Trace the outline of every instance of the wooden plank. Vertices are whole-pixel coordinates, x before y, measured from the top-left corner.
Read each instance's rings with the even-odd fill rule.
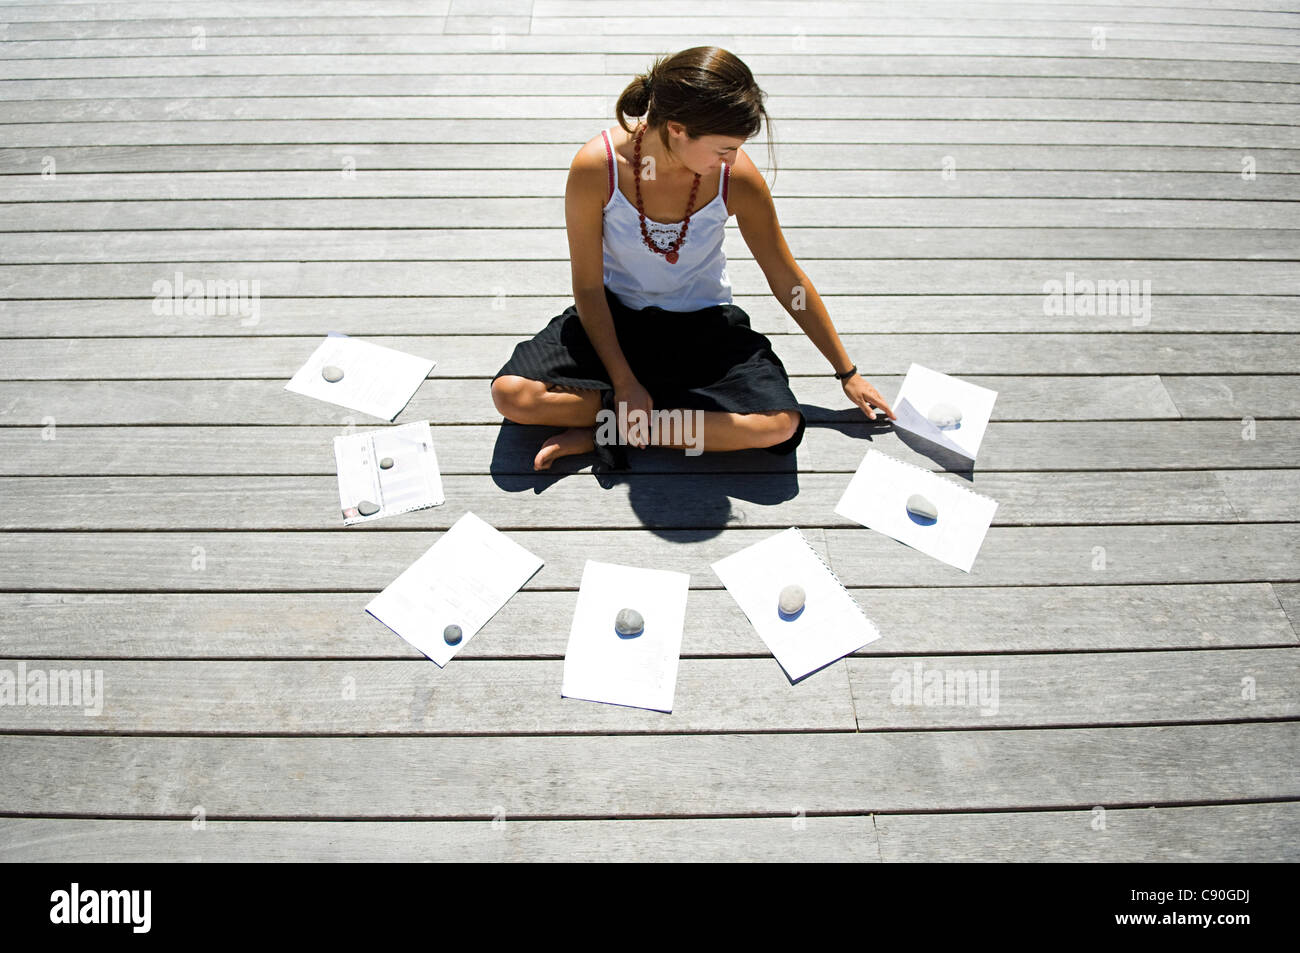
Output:
[[[1247,583],[1231,584],[998,588],[858,589],[850,590],[884,636],[854,653],[860,657],[920,653],[966,653],[970,665],[978,653],[1201,649],[1298,644],[1296,634],[1273,589],[1294,609],[1297,587]],[[0,593],[0,656],[17,659],[167,659],[348,658],[424,660],[417,650],[363,613],[365,598],[349,593],[49,593]],[[458,655],[460,659],[564,658],[568,628],[555,622],[572,617],[574,593],[525,591],[516,595]],[[683,658],[772,658],[728,592],[721,590],[693,590],[682,642]]]
[[[953,260],[937,270],[932,261],[911,259],[878,259],[869,270],[854,260],[823,260],[812,266],[809,278],[818,290],[833,294],[906,294],[920,288],[935,294],[1035,294],[1043,297],[1045,281],[1080,281],[1132,282],[1135,293],[1226,294],[1246,288],[1261,294],[1300,294],[1300,271],[1292,263],[1263,261],[1055,260],[1025,259],[993,262]],[[573,288],[569,261],[555,260],[539,262],[512,262],[505,278],[501,262],[436,261],[414,268],[406,262],[365,262],[342,268],[336,262],[244,262],[203,270],[202,279],[259,282],[258,296],[340,296],[433,295],[479,288],[486,295],[564,294]],[[0,295],[10,298],[154,297],[156,281],[171,281],[182,263],[0,265]],[[765,276],[754,261],[729,262],[728,275],[737,293],[758,294],[768,289]],[[1091,302],[1093,310],[1118,311],[1118,303],[1104,298]]]
[[[420,145],[352,143],[332,146],[289,144],[185,146],[165,144],[60,148],[56,155],[58,173],[205,172],[340,170],[344,155],[353,158],[359,171],[429,169],[567,169],[578,143]],[[1241,168],[1240,150],[1197,147],[1051,146],[1020,145],[1013,147],[990,145],[962,147],[961,170],[1051,170],[1139,171],[1177,173],[1212,172]],[[854,170],[932,169],[936,164],[933,149],[925,145],[844,145],[836,154],[836,168]],[[0,148],[0,175],[39,174],[50,150],[35,148]],[[807,144],[781,143],[779,155],[780,171],[819,168],[820,149]],[[1258,172],[1284,172],[1297,166],[1296,150],[1271,149],[1256,155]],[[750,156],[779,191],[785,188],[786,178],[771,177],[765,149]],[[361,82],[367,77],[337,77],[343,83]],[[11,81],[0,89],[1,95],[21,82]],[[293,78],[294,86],[311,78]]]
[[[321,198],[543,197],[563,194],[567,170],[531,169],[522,177],[517,169],[360,170],[364,173],[348,178],[335,171],[177,172],[164,178],[145,172],[89,173],[67,176],[52,183],[46,177],[0,176],[0,202],[94,201],[110,194],[115,201],[274,198],[295,199]],[[1296,201],[1300,188],[1285,175],[1246,178],[1215,173],[962,170],[958,178],[944,182],[931,170],[901,171],[835,169],[820,170],[785,169],[774,195],[778,198],[797,196],[829,198],[844,194],[882,197],[1041,198],[1114,198],[1118,195],[1141,199]]]
[[[661,14],[627,19],[601,14],[567,19],[503,20],[510,51],[555,54],[558,59],[590,50],[595,35],[610,49],[606,70],[632,74],[619,61],[640,58],[670,42],[677,50],[725,37],[755,74],[792,71],[775,65],[790,59],[793,30],[807,26],[801,18],[789,18],[771,35],[738,33],[735,18],[693,18],[687,26]],[[835,72],[822,58],[854,60],[873,55],[1094,57],[1090,33],[1051,26],[1043,36],[1010,24],[984,24],[994,35],[981,35],[979,20],[962,30],[962,35],[932,35],[912,27],[907,35],[859,35],[850,21],[847,35],[834,29],[841,21],[830,21],[804,48],[820,55],[800,65],[798,72]],[[1204,28],[1132,23],[1107,34],[1105,55],[1128,58],[1293,63],[1298,60],[1288,32],[1280,28]],[[212,55],[273,57],[306,56],[340,57],[378,55],[410,57],[452,55],[496,49],[489,37],[490,21],[478,31],[450,30],[443,34],[375,35],[222,36]],[[192,36],[137,39],[19,41],[11,44],[10,62],[94,62],[109,58],[145,60],[195,56]]]
[[[1211,524],[1162,526],[992,527],[971,573],[966,574],[870,530],[806,529],[811,543],[828,547],[831,563],[844,585],[865,587],[934,586],[1117,585],[1162,583],[1295,582],[1300,561],[1300,541],[1289,524]],[[380,591],[436,540],[434,532],[393,530],[353,533],[336,530],[316,532],[219,532],[7,533],[0,537],[0,589],[55,591]],[[527,584],[529,589],[576,588],[586,559],[620,562],[634,552],[638,563],[689,573],[696,588],[720,588],[710,564],[772,534],[770,530],[710,529],[638,531],[511,531],[510,536],[547,562]]]
[[[558,228],[564,220],[562,197],[547,198],[403,199],[257,200],[214,200],[200,203],[99,201],[84,203],[50,202],[0,205],[0,223],[5,231],[149,230],[180,225],[190,229],[310,228],[428,228],[430,223],[471,221],[482,228],[532,228],[543,222]],[[783,227],[827,227],[828,222],[851,226],[867,220],[881,227],[928,227],[1033,228],[1051,220],[1057,228],[1094,228],[1105,222],[1149,228],[1201,228],[1210,220],[1218,227],[1238,229],[1289,229],[1294,227],[1294,203],[1173,200],[1039,199],[898,199],[846,196],[833,199],[796,197],[782,198],[779,210]],[[351,147],[315,146],[339,167]],[[439,288],[434,294],[465,293],[462,285]],[[766,285],[751,292],[739,286],[735,294],[769,293]],[[1041,280],[1027,292],[1041,298]],[[1186,288],[1171,288],[1162,293],[1191,294]],[[933,278],[921,286],[934,294]],[[844,294],[860,294],[861,287],[847,289]],[[568,285],[549,294],[569,293]]]
[[[306,426],[204,427],[83,427],[58,424],[51,433],[44,425],[0,428],[0,474],[66,476],[335,474],[331,438],[343,432],[335,428]],[[1002,471],[1035,472],[1197,470],[1208,466],[1265,469],[1287,467],[1295,462],[1294,447],[1300,439],[1300,421],[1268,421],[1265,440],[1243,441],[1238,421],[1149,421],[1135,427],[1118,427],[1106,422],[992,423],[980,447],[979,477]],[[793,461],[757,450],[686,458],[680,451],[650,449],[630,458],[631,474],[788,473],[795,463],[800,473],[852,473],[870,446],[925,469],[942,470],[940,463],[903,443],[894,431],[865,423],[809,427]],[[531,466],[536,451],[555,428],[484,425],[433,429],[442,475],[494,473],[503,489],[540,491],[556,483],[556,477],[590,471],[594,458],[588,456],[559,461],[551,474],[536,474]]]
[[[155,98],[111,99],[100,97],[47,100],[0,99],[0,123],[165,122],[353,120],[528,119],[538,115],[559,118],[590,118],[594,123],[613,116],[611,92],[582,94],[566,91],[562,94],[496,98],[479,95],[399,95],[307,97],[296,94],[248,98],[207,96],[181,101]],[[1115,122],[1186,123],[1189,113],[1185,102],[1148,99],[1054,98],[1043,95],[994,98],[942,95],[928,97],[915,93],[909,96],[786,96],[779,101],[784,113],[805,120],[841,121],[847,113],[857,120],[938,120],[961,121],[1015,120],[1069,122]],[[1197,103],[1197,122],[1288,126],[1300,123],[1300,106],[1292,104],[1212,101]],[[1206,176],[1202,184],[1214,188],[1234,183]],[[1238,178],[1236,184],[1263,188],[1268,180],[1251,183]],[[1089,177],[1081,172],[1077,187],[1089,186]],[[1057,187],[1069,190],[1074,183],[1066,177]],[[1189,191],[1196,184],[1189,179],[1182,183]],[[151,39],[137,42],[153,45],[162,41]],[[898,177],[884,176],[884,183],[892,183]],[[823,171],[830,178],[836,169]]]
[[[0,804],[6,814],[126,816],[190,820],[197,806],[212,820],[270,817],[321,818],[583,818],[765,815],[790,819],[792,812],[847,813],[1016,809],[1024,805],[1084,809],[1100,803],[1115,807],[1295,798],[1300,792],[1293,764],[1300,724],[1272,723],[1096,729],[549,738],[197,738],[191,737],[3,736],[0,743],[8,777]]]
[[[556,93],[548,84],[529,86],[516,75],[493,73],[470,74],[342,75],[327,73],[314,75],[176,76],[161,85],[155,76],[10,80],[0,90],[0,102],[84,99],[203,99],[213,97],[320,96],[501,96],[538,98]],[[962,95],[983,98],[1016,98],[1172,101],[1230,103],[1296,103],[1300,95],[1292,83],[1193,78],[1078,76],[1029,73],[1024,62],[1012,59],[1008,75],[963,75]],[[947,75],[857,75],[768,74],[759,80],[771,103],[787,115],[793,111],[783,106],[794,97],[831,96],[863,98],[945,97],[954,91]],[[622,89],[618,79],[604,73],[575,73],[567,76],[563,91],[568,95],[607,96]],[[9,38],[44,30],[93,31],[97,24],[88,21],[56,24],[9,23]],[[837,152],[837,167],[853,167],[844,160],[855,155],[869,159],[867,149]],[[176,21],[176,27],[188,38],[203,19]],[[523,164],[532,164],[559,147],[534,149]],[[229,21],[220,25],[221,34],[246,28],[249,21]],[[1093,155],[1106,146],[1079,146],[1070,151],[1080,156]],[[525,154],[522,147],[500,144],[499,152]],[[316,22],[334,27],[349,21],[324,17]],[[101,28],[118,31],[130,28],[118,22]],[[1162,150],[1135,150],[1153,153],[1147,161],[1158,158]],[[384,21],[364,20],[359,24],[384,26]],[[803,154],[813,157],[812,147],[804,147]],[[427,153],[435,156],[445,151],[434,148]],[[287,36],[295,31],[287,28],[278,32]],[[878,168],[899,168],[882,163]],[[1171,168],[1159,162],[1154,168]],[[301,20],[287,22],[301,27]]]
[[[1297,633],[1297,641],[1300,642],[1300,584],[1275,584],[1271,587],[1275,596],[1291,623],[1293,631]]]
[[[1239,0],[1199,0],[1194,10],[1145,5],[1135,6],[1095,0],[1083,4],[1075,0],[1036,0],[1032,3],[973,3],[962,7],[967,18],[1044,15],[1050,13],[1061,18],[1106,16],[1117,21],[1154,19],[1171,23],[1217,24],[1255,21],[1224,18],[1238,12]],[[336,1],[305,6],[288,3],[211,3],[201,6],[204,16],[269,24],[302,8],[304,18],[320,19],[368,17],[400,22],[400,18],[454,14],[447,1],[431,4],[407,0],[387,4],[377,14],[373,3]],[[44,5],[6,3],[6,9],[21,11],[21,19],[48,21],[70,20],[74,15],[66,4],[75,4],[75,16],[93,20],[149,20],[151,25],[174,20],[178,8],[175,2],[88,4],[81,0],[52,0]],[[810,4],[807,14],[813,20],[877,13],[900,17],[940,16],[953,13],[951,5],[923,1],[900,8],[895,3],[853,1]],[[475,12],[494,15],[527,14],[540,18],[588,15],[604,7],[581,0],[475,0]],[[664,14],[689,21],[703,16],[788,15],[789,6],[775,0],[761,0],[751,3],[723,0],[709,7],[706,15],[698,4],[682,0],[665,0],[660,4]],[[1254,0],[1254,11],[1286,11],[1291,8],[1282,0]],[[1244,16],[1266,17],[1262,23],[1283,25],[1287,18],[1279,13],[1247,12]]]
[[[833,511],[849,480],[844,474],[750,474],[738,481],[715,474],[680,474],[638,476],[603,489],[593,477],[538,479],[536,493],[526,493],[490,475],[446,476],[442,485],[449,503],[358,526],[357,530],[420,528],[446,529],[469,510],[497,528],[545,529],[582,528],[617,529],[694,528],[724,525],[780,529],[793,525],[848,528],[859,525]],[[0,511],[0,530],[311,530],[342,526],[337,480],[331,476],[107,477],[33,477],[0,477],[0,497],[23,502]],[[974,481],[975,490],[1000,501],[994,526],[1255,522],[1296,520],[1300,470],[1243,471],[1241,481],[1222,471],[1103,473],[980,473]],[[1244,501],[1261,500],[1259,509],[1248,509]]]
[[[677,818],[666,820],[533,821],[502,817],[496,823],[455,821],[347,822],[279,821],[211,821],[191,838],[179,836],[177,822],[163,821],[25,818],[0,818],[0,852],[10,862],[65,862],[79,856],[75,845],[95,844],[98,856],[120,862],[140,861],[245,862],[426,862],[430,861],[479,862],[790,862],[871,863],[879,860],[871,818],[858,816],[802,816],[797,813],[785,818]]]
[[[849,355],[856,355],[859,372],[868,377],[903,376],[914,362],[958,375],[1199,374],[1247,373],[1288,375],[1300,367],[1300,334],[1179,334],[1119,332],[1085,334],[839,335]],[[252,338],[96,338],[26,339],[5,342],[6,362],[0,369],[0,381],[287,379],[320,342],[311,337]],[[435,358],[439,377],[491,379],[523,337],[448,334],[398,337],[383,335],[366,339],[387,347]],[[834,370],[805,334],[772,335],[772,346],[790,375],[829,373]],[[1143,320],[1135,307],[1133,321]]]
[[[1051,727],[1295,719],[1300,710],[1300,700],[1291,688],[1300,677],[1300,647],[1249,650],[925,657],[847,660],[859,731],[950,728]],[[64,721],[75,725],[81,714],[65,708]]]
[[[284,390],[284,383],[296,368],[288,368],[281,380],[229,381],[114,381],[0,382],[0,427],[57,424],[319,424],[379,426],[382,420]],[[1178,414],[1156,376],[1115,377],[968,377],[975,383],[1000,390],[993,420],[1120,420],[1174,418]],[[433,378],[434,384],[424,384],[397,418],[398,422],[427,419],[436,424],[500,423],[502,419],[493,405],[488,379]],[[809,422],[868,423],[864,412],[850,404],[835,379],[792,377],[791,386]],[[878,376],[871,381],[884,394],[896,394],[902,382],[898,377]],[[503,365],[510,351],[502,349]],[[1268,378],[1282,383],[1290,378]]]
[[[1229,376],[1165,376],[1161,379],[1182,416],[1192,418],[1238,418],[1242,420],[1243,435],[1247,432],[1248,418],[1300,417],[1300,389],[1295,376],[1230,375]],[[1255,439],[1261,439],[1258,424],[1255,429]]]
[[[1292,522],[1300,521],[1300,470],[1261,470],[1257,471],[1220,471],[1215,475],[1239,519],[1247,521]],[[1265,433],[1266,438],[1277,439],[1278,435]]]
[[[852,143],[879,141],[899,143],[944,142],[954,146],[997,143],[1070,144],[1103,137],[1112,145],[1204,146],[1296,149],[1300,136],[1292,127],[1210,122],[1048,122],[1029,120],[985,120],[963,123],[940,119],[897,120],[855,119],[830,120],[789,118],[783,121],[780,141],[810,142],[819,136]],[[509,119],[394,120],[368,119],[251,121],[241,125],[237,138],[244,143],[336,143],[356,140],[394,143],[519,141],[519,121]],[[5,128],[8,147],[138,146],[153,143],[159,134],[157,122],[87,122],[77,123],[12,123]],[[583,143],[600,129],[593,118],[536,119],[528,123],[528,135],[537,141]],[[167,125],[169,140],[175,144],[230,143],[233,132],[229,121],[195,121]],[[137,59],[58,60],[60,75],[138,75]],[[153,64],[170,64],[180,76],[190,74],[195,68],[220,70],[222,60],[250,60],[262,67],[266,57],[182,57],[150,59],[150,70],[161,69]],[[283,72],[340,70],[336,57],[291,56],[278,59],[276,69]],[[400,57],[414,71],[425,71],[454,59],[461,69],[486,69],[487,57],[439,57]],[[0,60],[0,80],[37,78],[30,60]],[[526,66],[529,73],[559,72],[575,57],[557,57],[539,54]],[[385,72],[379,64],[393,62],[388,58],[351,57],[358,72]],[[766,139],[755,137],[748,148],[762,155]],[[243,73],[252,67],[227,62],[225,72]],[[574,61],[573,68],[581,71],[591,64]],[[640,62],[628,75],[644,67]]]
[[[1015,584],[1066,585],[1167,582],[1296,581],[1300,560],[1300,539],[1286,523],[1152,527],[1114,526],[1106,527],[994,528],[989,531],[970,575],[960,574],[939,563],[880,534],[867,531],[828,529],[824,531],[833,566],[846,585],[926,584],[929,580],[942,585],[1001,585],[1014,578]],[[1188,547],[1207,547],[1191,553]]]
[[[1022,862],[1182,863],[1186,862],[1293,863],[1300,859],[1300,803],[1286,802],[1195,807],[1174,807],[1135,809],[1087,808],[1077,811],[921,815],[879,814],[872,816],[884,862]]]
[[[360,336],[424,334],[463,326],[465,313],[473,311],[475,334],[531,335],[573,303],[572,297],[544,296],[515,298],[507,296],[499,299],[476,297],[360,298],[261,298],[257,323],[248,327],[218,320],[153,314],[152,303],[134,299],[0,300],[0,338],[126,337],[194,337],[302,335],[323,336],[338,325],[338,314],[346,309],[348,332]],[[1044,315],[1040,295],[822,296],[840,334],[1095,333],[1134,332],[1133,315]],[[1290,296],[1168,296],[1162,296],[1143,332],[1232,332],[1247,327],[1261,333],[1300,331],[1300,311]],[[767,335],[795,332],[793,321],[772,296],[737,295],[733,302],[747,312],[753,328]]]
[[[190,36],[187,27],[193,22],[223,36],[307,34],[403,34],[440,32],[443,21],[441,16],[409,16],[375,15],[291,18],[262,14],[247,18],[224,17],[211,21],[202,16],[180,19],[174,10],[170,17],[147,20],[32,21],[9,24],[8,37],[13,40],[172,36]],[[1102,17],[1104,22],[1186,24],[1198,27],[1216,26],[1290,27],[1295,19],[1283,12],[1161,8],[1155,9],[1088,4],[1046,8],[1035,4],[993,4],[964,5],[959,26],[949,28],[961,33],[968,23],[998,19],[1043,18],[1050,13],[1055,24],[1082,20],[1091,23]],[[913,3],[904,8],[876,3],[855,4],[833,4],[828,9],[802,7],[800,16],[807,33],[820,34],[825,24],[878,11],[881,19],[888,15],[893,30],[923,29],[932,17],[951,16],[952,6],[930,3]],[[540,13],[526,0],[486,4],[480,0],[472,6],[478,17],[451,16],[455,22],[493,17],[502,24],[514,26],[511,16],[553,17],[589,15],[592,9]],[[755,16],[755,10],[730,4],[718,4],[709,8],[711,16]],[[669,4],[674,20],[689,22],[700,15],[699,7],[687,4]],[[788,7],[768,10],[774,16],[788,14]],[[842,16],[831,17],[830,11],[838,11]],[[874,17],[867,23],[878,24],[880,20]]]
[[[0,234],[0,255],[9,265],[94,262],[372,261],[502,260],[553,260],[567,255],[567,232],[559,227],[503,230],[471,228],[371,230],[248,230],[15,232]],[[1297,232],[1283,229],[1226,229],[1162,230],[1160,246],[1152,248],[1149,229],[1102,228],[1064,231],[1060,229],[957,229],[807,228],[782,228],[789,247],[799,259],[899,259],[909,257],[923,242],[927,259],[1023,257],[1030,248],[1036,258],[1081,258],[1212,259],[1230,244],[1234,260],[1293,260]],[[731,263],[753,257],[737,228],[724,232],[723,252]],[[1145,318],[1149,322],[1161,311],[1162,325],[1179,317],[1164,296]]]
[[[925,49],[913,41],[931,37],[936,53],[959,43],[960,50],[982,49],[984,42],[1026,51],[1039,48],[1066,53],[1079,49],[1081,23],[1063,20],[1040,8],[1007,20],[990,17],[951,17],[952,9],[931,18],[852,15],[832,18],[785,9],[762,24],[763,35],[751,36],[754,41],[770,40],[770,34],[787,37],[799,30],[805,46],[837,53],[854,48],[845,46],[844,39],[860,40],[864,51],[899,51]],[[593,36],[620,37],[642,41],[683,33],[735,35],[737,16],[698,15],[682,19],[661,14],[621,15],[591,10],[577,16],[533,16],[526,9],[521,16],[449,15],[443,23],[425,16],[422,30],[408,32],[391,28],[382,33],[382,41],[396,54],[441,52],[447,35],[499,32],[522,35],[536,43],[548,38],[571,40]],[[1240,46],[1264,46],[1261,58],[1271,58],[1271,51],[1290,44],[1292,26],[1129,21],[1120,29],[1112,25],[1106,44],[1133,44],[1197,55],[1201,45],[1231,51]],[[53,59],[81,57],[178,55],[194,49],[191,36],[172,29],[157,35],[10,40],[6,53],[13,58]],[[369,53],[381,49],[373,32],[297,31],[286,37],[269,25],[260,31],[248,29],[219,33],[221,53],[281,55]],[[210,22],[214,33],[222,28],[219,18]],[[1217,59],[1238,58],[1229,52]],[[799,48],[787,41],[783,49]],[[782,49],[767,42],[765,49]]]
[[[427,661],[165,661],[24,663],[26,672],[66,673],[82,687],[103,686],[92,702],[83,694],[76,704],[7,705],[0,707],[0,731],[40,733],[294,735],[530,735],[854,731],[855,716],[843,662],[793,686],[772,659],[720,660],[697,659],[679,663],[672,714],[560,697],[564,662],[554,660],[456,662],[441,670]],[[49,675],[51,687],[65,675]]]
[[[449,12],[450,0],[386,0],[382,12],[376,13],[374,4],[357,1],[340,3],[333,0],[307,0],[301,3],[236,1],[220,0],[195,9],[205,17],[216,19],[296,15],[306,18],[367,15],[374,16],[444,16]],[[75,19],[92,20],[144,20],[173,18],[178,11],[175,1],[86,3],[81,0],[68,0],[67,5],[57,0],[55,3],[5,5],[5,11],[13,20],[60,21]]]
[[[865,50],[857,38],[819,38],[817,56],[791,55],[791,36],[731,35],[728,47],[741,54],[756,76],[793,74],[825,77],[927,75],[1065,76],[1079,78],[1134,78],[1243,81],[1278,83],[1294,82],[1294,67],[1288,62],[1262,62],[1263,49],[1252,49],[1252,61],[1237,61],[1228,57],[1172,58],[1112,49],[1103,58],[1075,43],[1071,49],[1056,54],[991,47],[982,43],[956,53],[936,49],[931,41],[916,42],[916,53],[904,53],[896,48]],[[602,36],[600,45],[608,54],[589,53],[591,42],[587,37],[505,35],[505,47],[489,53],[490,42],[481,37],[446,35],[441,39],[446,51],[436,55],[301,55],[276,58],[273,69],[277,75],[400,75],[445,74],[457,75],[608,74],[627,79],[645,69],[647,59],[661,50],[657,44],[630,37]],[[228,56],[210,51],[196,58],[191,51],[174,57],[122,57],[2,61],[0,78],[17,79],[141,77],[144,65],[149,76],[262,76],[268,68],[265,55]],[[677,36],[674,48],[720,41],[718,35],[699,37]],[[1197,53],[1214,55],[1218,48],[1201,47]],[[848,54],[835,54],[830,47],[846,48]],[[632,49],[627,55],[613,51]]]

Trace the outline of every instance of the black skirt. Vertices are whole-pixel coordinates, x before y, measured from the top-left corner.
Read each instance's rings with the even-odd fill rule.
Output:
[[[765,336],[751,328],[748,315],[735,304],[716,305],[690,312],[673,312],[654,306],[641,309],[628,308],[607,286],[605,291],[619,343],[636,378],[650,394],[656,408],[709,410],[742,414],[793,409],[801,415],[797,431],[788,441],[764,449],[776,454],[791,454],[803,439],[806,423],[783,365]],[[603,406],[613,410],[613,387],[602,361],[584,330],[575,302],[531,339],[517,344],[511,357],[494,376],[514,375],[551,384],[601,391]],[[605,462],[620,469],[625,465],[625,453],[604,453],[599,446],[597,452]]]

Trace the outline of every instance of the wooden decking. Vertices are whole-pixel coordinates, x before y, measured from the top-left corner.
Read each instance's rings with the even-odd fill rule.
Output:
[[[168,2],[0,4],[0,668],[102,671],[103,714],[60,705],[0,705],[0,860],[325,859],[1300,860],[1300,533],[1299,243],[1300,16],[1290,0],[1106,3],[660,2],[651,17],[588,0]],[[634,473],[609,479],[580,458],[538,477],[530,460],[545,431],[501,424],[487,382],[513,348],[571,302],[562,198],[568,159],[612,117],[613,98],[656,54],[711,42],[739,53],[770,95],[779,170],[773,188],[790,247],[825,300],[854,360],[888,398],[913,360],[1000,391],[972,484],[1000,505],[972,574],[964,574],[836,516],[834,503],[868,447],[934,469],[935,464],[848,406],[824,362],[770,295],[732,220],[726,245],[738,302],[775,342],[811,423],[798,456],[636,454]],[[330,438],[383,423],[282,390],[327,330],[363,336],[439,362],[398,422],[431,419],[446,487],[446,505],[356,529],[341,527]],[[688,571],[693,585],[672,715],[560,699],[562,660],[582,564],[588,558]],[[804,529],[885,634],[861,652],[792,687],[710,569],[712,561],[792,524]],[[545,558],[543,570],[444,671],[363,613],[365,603],[469,510]],[[154,282],[186,278],[260,281],[259,318],[156,314]],[[1043,286],[1066,277],[1151,283],[1150,323],[1122,314],[1045,314]],[[998,675],[997,709],[892,703],[892,684],[916,668]],[[767,132],[747,149],[764,166]]]

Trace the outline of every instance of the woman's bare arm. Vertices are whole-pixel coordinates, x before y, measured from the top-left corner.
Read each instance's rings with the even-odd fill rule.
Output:
[[[847,353],[821,299],[812,283],[793,257],[784,238],[769,189],[760,172],[743,150],[739,150],[731,176],[728,205],[737,218],[741,234],[764,273],[773,294],[827,360],[836,374],[847,371],[855,365]],[[845,393],[871,419],[876,419],[875,408],[881,408],[892,420],[895,415],[876,390],[858,374],[842,381]]]
[[[608,196],[608,171],[602,136],[582,147],[572,162],[566,186],[565,206],[574,298],[580,320],[614,386],[615,401],[627,404],[627,414],[639,409],[649,413],[653,408],[651,397],[636,379],[619,343],[604,288],[603,231],[603,208]],[[625,427],[620,427],[620,434],[626,438]],[[626,421],[626,415],[620,415],[620,422]]]

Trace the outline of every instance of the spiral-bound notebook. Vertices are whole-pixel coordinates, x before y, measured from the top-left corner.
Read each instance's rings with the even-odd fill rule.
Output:
[[[895,539],[963,571],[970,572],[998,505],[996,501],[976,493],[950,479],[893,458],[869,449],[835,508],[835,512]],[[917,518],[906,509],[912,495],[923,496],[938,512],[937,520]]]
[[[437,458],[428,420],[373,431],[334,437],[334,447],[341,507],[346,526],[443,504],[445,500]],[[378,509],[370,515],[361,515],[363,500],[373,503]]]
[[[796,681],[881,637],[879,632],[818,553],[795,526],[714,563],[712,567],[791,680]],[[785,618],[779,610],[779,597],[783,587],[799,584],[806,593],[804,609],[794,618]]]

